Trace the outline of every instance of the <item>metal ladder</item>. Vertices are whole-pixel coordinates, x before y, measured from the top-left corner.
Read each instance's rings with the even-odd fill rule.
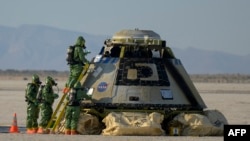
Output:
[[[66,99],[66,95],[68,95],[64,93],[61,98],[58,104],[51,117],[50,121],[49,121],[47,126],[46,127],[46,131],[50,131],[51,134],[55,134],[57,132],[56,129],[58,128],[59,124],[64,116],[65,112],[65,111],[67,104],[68,101]],[[89,65],[87,62],[84,66],[83,70],[76,83],[75,84],[75,85],[82,80],[83,77],[86,73],[89,66]]]

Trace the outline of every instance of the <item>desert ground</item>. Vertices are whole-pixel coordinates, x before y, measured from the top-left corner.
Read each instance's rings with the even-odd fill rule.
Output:
[[[58,140],[62,141],[73,140],[103,140],[112,141],[116,140],[123,141],[134,141],[139,140],[150,141],[155,140],[159,141],[163,140],[174,141],[222,141],[224,140],[223,136],[208,136],[204,137],[192,136],[114,136],[92,135],[78,135],[74,136],[56,135],[51,134],[43,135],[35,134],[31,135],[25,134],[26,110],[26,103],[24,99],[25,89],[26,85],[30,80],[16,79],[18,80],[6,79],[1,79],[0,82],[0,140],[13,141],[25,141],[30,140],[35,141],[46,140],[51,141]],[[202,98],[206,104],[208,108],[206,109],[216,109],[220,111],[226,118],[229,124],[244,124],[242,125],[250,124],[250,88],[249,83],[204,83],[200,82],[198,83],[194,83]],[[15,112],[17,117],[17,123],[20,133],[9,133],[9,129],[12,124],[13,118]],[[58,82],[59,91],[59,95],[62,95],[61,89],[63,88],[65,81],[60,79]],[[54,103],[55,107],[59,99]]]

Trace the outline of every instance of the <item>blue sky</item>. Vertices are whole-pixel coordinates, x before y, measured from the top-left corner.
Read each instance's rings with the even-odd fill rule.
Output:
[[[24,24],[45,25],[68,30],[84,32],[97,35],[106,35],[110,37],[116,32],[122,29],[132,29],[136,28],[153,30],[159,34],[163,40],[167,40],[167,46],[185,49],[191,47],[208,50],[221,51],[238,55],[246,55],[250,54],[250,0],[1,0],[0,5],[0,25],[3,26],[17,27]]]

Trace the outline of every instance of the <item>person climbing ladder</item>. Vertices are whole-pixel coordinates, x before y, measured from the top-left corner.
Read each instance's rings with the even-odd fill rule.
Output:
[[[89,62],[86,58],[86,55],[90,53],[89,51],[86,51],[85,40],[82,36],[79,36],[74,46],[71,46],[71,49],[68,49],[67,55],[67,59],[66,59],[68,63],[70,70],[70,74],[68,79],[63,90],[63,92],[64,94],[69,92],[70,89],[74,86],[82,72],[84,68],[84,65]]]

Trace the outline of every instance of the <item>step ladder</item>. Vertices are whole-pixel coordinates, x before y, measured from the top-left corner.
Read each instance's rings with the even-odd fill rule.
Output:
[[[50,121],[49,121],[47,126],[46,127],[46,131],[50,131],[51,134],[54,134],[58,132],[58,130],[55,130],[58,128],[61,121],[65,114],[65,110],[67,105],[68,100],[67,102],[66,97],[67,94],[64,93],[61,98],[58,104],[51,117]],[[84,66],[84,68],[76,83],[75,84],[75,85],[82,80],[83,77],[86,73],[88,69],[89,65],[87,62]]]

